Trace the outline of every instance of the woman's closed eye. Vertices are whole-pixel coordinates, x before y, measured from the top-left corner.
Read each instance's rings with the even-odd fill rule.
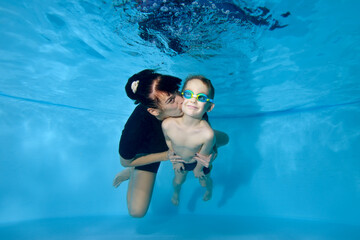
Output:
[[[175,100],[176,96],[171,96],[173,97],[168,98],[166,102],[166,104],[171,104],[175,102]]]

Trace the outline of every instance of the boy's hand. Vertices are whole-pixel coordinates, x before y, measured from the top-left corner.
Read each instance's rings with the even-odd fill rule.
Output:
[[[200,179],[205,177],[205,175],[202,169],[197,169],[196,167],[193,171],[194,175],[196,178],[200,178]]]
[[[193,171],[195,177],[197,178],[201,178],[205,177],[205,175],[203,171],[203,166],[198,162],[196,166]]]
[[[173,168],[176,172],[181,173],[185,170],[184,164],[181,162],[173,162]]]

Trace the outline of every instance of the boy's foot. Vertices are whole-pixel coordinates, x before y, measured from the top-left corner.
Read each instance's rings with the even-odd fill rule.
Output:
[[[206,191],[203,197],[203,201],[207,201],[211,199],[212,195],[212,191]]]
[[[175,192],[174,193],[171,199],[172,203],[176,206],[180,205],[179,204],[179,194]]]
[[[116,175],[113,181],[113,186],[116,188],[123,182],[127,180],[129,180],[131,173],[134,168],[132,167],[128,167],[130,168],[126,168],[117,174]]]

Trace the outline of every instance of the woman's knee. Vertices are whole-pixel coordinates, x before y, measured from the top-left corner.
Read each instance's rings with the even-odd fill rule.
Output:
[[[215,130],[216,142],[216,146],[219,147],[226,145],[229,143],[229,138],[228,134],[224,133],[226,132],[220,132],[222,131]]]
[[[130,181],[128,192],[128,210],[129,214],[133,217],[140,218],[145,216],[147,212],[151,199],[156,175],[155,173],[138,170],[135,170]]]
[[[130,207],[128,208],[129,214],[129,215],[135,218],[141,218],[145,216],[147,212],[147,208],[141,207]]]

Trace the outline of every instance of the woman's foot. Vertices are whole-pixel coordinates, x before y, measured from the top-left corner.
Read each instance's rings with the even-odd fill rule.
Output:
[[[130,168],[126,168],[117,174],[116,175],[113,181],[113,186],[116,188],[123,182],[127,180],[129,180],[131,174],[133,169],[135,168],[132,167],[128,167]]]

